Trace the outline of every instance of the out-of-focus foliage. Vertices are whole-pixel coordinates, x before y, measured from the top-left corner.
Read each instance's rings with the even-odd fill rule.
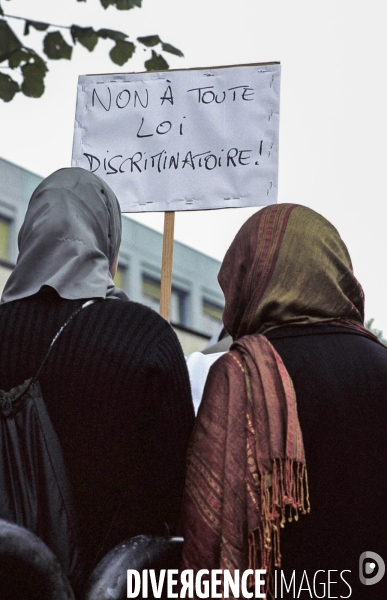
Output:
[[[149,71],[154,70],[165,70],[170,67],[163,55],[164,52],[182,57],[183,53],[171,44],[163,42],[158,35],[154,35],[139,37],[133,41],[129,41],[129,35],[120,31],[105,29],[96,30],[91,27],[81,27],[76,25],[59,27],[46,22],[42,22],[24,18],[24,36],[28,36],[32,28],[41,33],[43,45],[42,53],[38,53],[23,43],[14,32],[12,24],[17,17],[6,14],[5,3],[13,0],[0,0],[0,99],[6,102],[11,101],[19,91],[29,97],[38,98],[43,95],[45,88],[44,78],[48,70],[46,60],[58,60],[62,59],[71,60],[74,47],[78,42],[90,52],[96,48],[99,39],[108,39],[112,41],[113,45],[109,53],[110,59],[117,65],[122,66],[131,58],[138,47],[149,50],[151,54],[144,62],[145,69]],[[136,7],[141,8],[142,0],[99,0],[104,9],[112,6],[119,10],[128,10]],[[71,34],[64,37],[59,29],[66,30]],[[80,3],[88,0],[75,0]]]
[[[387,346],[387,341],[384,337],[383,331],[374,327],[373,325],[375,318],[371,318],[366,321],[365,322],[365,327],[372,333],[386,346]]]

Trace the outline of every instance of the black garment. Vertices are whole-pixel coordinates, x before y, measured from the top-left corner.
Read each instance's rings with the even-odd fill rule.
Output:
[[[296,571],[296,597],[311,598],[307,590],[298,595],[298,585],[305,569],[311,583],[318,568],[326,571],[318,575],[317,582],[327,581],[327,570],[338,570],[330,575],[331,580],[340,582],[331,586],[330,596],[318,585],[315,597],[350,597],[356,600],[381,600],[386,597],[387,575],[379,584],[365,586],[359,582],[359,557],[365,551],[374,551],[387,560],[387,349],[363,335],[345,328],[323,325],[291,326],[269,331],[266,335],[280,355],[293,381],[296,393],[299,419],[303,435],[308,472],[311,508],[311,514],[300,517],[298,523],[287,523],[281,534],[282,567],[289,582],[292,571]],[[351,571],[342,575],[352,588],[352,596],[347,584],[342,581],[340,574],[345,568]],[[278,597],[291,598],[291,594],[282,596],[278,587]]]
[[[176,531],[183,485],[185,452],[194,419],[188,375],[181,347],[171,327],[151,309],[133,302],[117,300],[104,300],[83,309],[61,334],[39,378],[48,411],[59,438],[73,487],[80,525],[87,573],[98,558],[116,544],[136,534],[165,534]],[[62,299],[52,290],[25,299],[3,304],[0,308],[0,389],[8,390],[36,373],[53,337],[69,316],[84,301]]]

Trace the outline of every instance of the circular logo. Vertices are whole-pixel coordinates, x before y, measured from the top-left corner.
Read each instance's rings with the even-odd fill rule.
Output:
[[[383,577],[385,573],[385,565],[384,561],[380,555],[371,551],[367,551],[362,553],[359,559],[359,577],[362,584],[367,585],[373,585],[379,582]]]

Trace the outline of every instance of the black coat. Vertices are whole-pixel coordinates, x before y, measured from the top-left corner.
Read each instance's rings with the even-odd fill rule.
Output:
[[[87,571],[91,569],[93,562],[117,543],[141,533],[163,534],[176,532],[184,477],[185,454],[194,419],[188,375],[181,347],[174,332],[167,322],[149,308],[131,301],[105,300],[83,309],[61,334],[39,378],[48,411],[60,441],[74,491]],[[0,389],[8,390],[35,375],[54,336],[72,312],[82,304],[82,300],[63,300],[51,291],[0,306]]]
[[[365,551],[375,551],[387,561],[387,349],[371,339],[348,329],[325,325],[284,327],[266,334],[282,358],[293,381],[296,393],[299,419],[303,434],[309,481],[311,513],[301,517],[297,523],[288,523],[281,533],[282,567],[289,582],[292,571],[296,571],[296,596],[304,569],[312,584],[314,574],[319,568],[326,571],[317,576],[317,582],[327,582],[328,570],[332,570],[330,580],[340,582],[331,586],[330,597],[347,597],[350,589],[341,579],[340,572],[346,569],[352,571],[343,575],[353,589],[351,597],[357,600],[381,600],[386,596],[387,578],[373,586],[365,586],[359,582],[359,557]],[[322,594],[323,588],[320,584],[315,593],[326,598]],[[309,592],[303,591],[299,598],[310,598]]]

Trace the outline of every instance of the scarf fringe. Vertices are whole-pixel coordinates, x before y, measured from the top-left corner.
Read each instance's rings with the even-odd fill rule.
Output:
[[[273,575],[272,564],[276,568],[281,567],[280,536],[280,529],[285,526],[286,521],[297,521],[300,513],[305,514],[310,512],[307,470],[305,464],[286,457],[286,459],[274,459],[272,473],[261,473],[259,478],[261,491],[261,525],[249,535],[249,559],[248,568],[253,570],[258,569],[266,569],[267,574],[266,583],[266,599],[274,599],[273,584]],[[254,586],[254,577],[249,583]]]

